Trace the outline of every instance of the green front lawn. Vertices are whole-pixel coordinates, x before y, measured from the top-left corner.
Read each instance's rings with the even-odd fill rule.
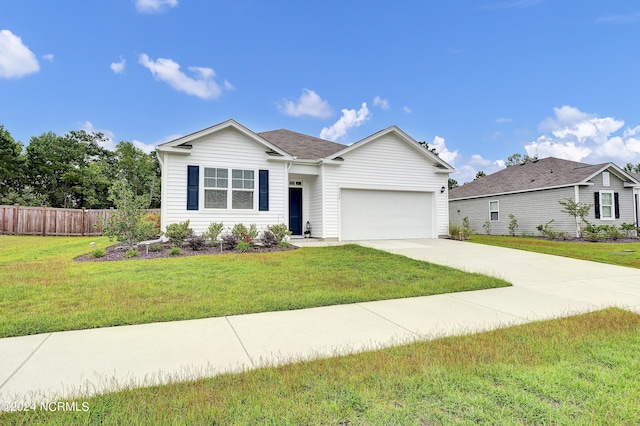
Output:
[[[470,241],[477,243],[524,250],[579,259],[630,267],[640,268],[640,242],[620,243],[557,241],[526,237],[472,235]]]
[[[0,337],[16,336],[55,331],[211,317],[258,312],[294,309],[377,300],[418,296],[508,286],[508,282],[478,274],[472,274],[355,245],[302,249],[283,252],[215,255],[112,262],[73,262],[74,257],[90,251],[89,241],[95,241],[98,247],[109,245],[107,238],[80,238],[0,236]]]
[[[570,318],[535,323],[473,335],[447,338],[353,355],[226,375],[184,383],[130,390],[79,400],[78,407],[85,401],[88,412],[31,412],[0,414],[0,423],[22,425],[109,424],[156,425],[176,424],[301,425],[409,424],[413,425],[494,424],[631,425],[640,424],[640,332],[640,316],[623,310],[611,309]]]

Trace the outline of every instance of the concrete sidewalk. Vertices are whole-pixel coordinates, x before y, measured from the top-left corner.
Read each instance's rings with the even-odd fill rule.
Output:
[[[195,378],[312,358],[330,356],[405,343],[416,340],[478,331],[616,306],[640,312],[640,270],[508,249],[447,240],[405,240],[401,241],[368,241],[361,244],[418,259],[496,276],[512,282],[514,287],[289,311],[64,332],[0,339],[0,402],[53,400],[62,397],[85,396],[130,386],[141,386]],[[324,244],[297,240],[295,244],[311,246]]]

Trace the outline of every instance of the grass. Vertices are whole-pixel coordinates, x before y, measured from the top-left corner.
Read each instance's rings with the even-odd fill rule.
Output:
[[[640,268],[640,242],[624,243],[616,243],[559,241],[547,240],[529,237],[472,235],[470,241],[477,243],[517,249],[592,261],[636,268]]]
[[[0,414],[0,423],[17,425],[48,424],[142,424],[146,425],[183,424],[343,424],[416,424],[420,425],[491,424],[629,424],[640,424],[640,333],[640,316],[624,310],[610,309],[569,318],[533,323],[479,334],[446,338],[353,355],[220,376],[190,382],[128,390],[80,400],[88,404],[88,412],[31,412]]]
[[[478,274],[469,274],[457,270],[355,245],[304,249],[274,253],[232,254],[108,262],[73,262],[75,256],[91,251],[89,241],[96,241],[96,248],[107,246],[109,240],[89,238],[26,237],[1,236],[0,244],[0,337],[18,336],[55,331],[211,317],[258,312],[283,310],[454,292],[508,286],[507,282]]]

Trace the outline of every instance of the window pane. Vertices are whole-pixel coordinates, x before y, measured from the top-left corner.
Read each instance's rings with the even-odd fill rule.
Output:
[[[494,221],[498,221],[498,212],[491,212],[491,220]]]
[[[215,187],[216,185],[216,178],[206,177],[204,179],[204,186],[207,187]]]
[[[252,179],[250,180],[245,180],[244,183],[244,188],[247,189],[253,189],[254,187],[254,180]]]
[[[254,171],[252,170],[245,170],[244,173],[244,177],[245,179],[249,179],[253,180],[254,178]]]
[[[205,190],[205,208],[210,208],[227,209],[227,190]]]
[[[497,212],[498,210],[498,203],[497,201],[493,201],[491,202],[490,203],[490,211]]]
[[[226,169],[222,169],[218,168],[220,169],[216,169],[217,173],[217,177],[220,178],[224,178],[224,179],[228,178],[228,170]]]
[[[242,189],[243,187],[243,181],[242,179],[238,179],[234,178],[232,181],[232,188],[237,188]]]
[[[602,206],[602,217],[605,218],[611,218],[612,216],[612,210],[611,206]]]
[[[609,205],[609,206],[613,204],[612,201],[612,194],[610,193],[601,193],[601,204],[604,205]]]
[[[232,191],[232,209],[253,209],[253,191]]]
[[[243,177],[243,170],[234,169],[233,171],[232,169],[232,178],[235,179],[242,179]]]

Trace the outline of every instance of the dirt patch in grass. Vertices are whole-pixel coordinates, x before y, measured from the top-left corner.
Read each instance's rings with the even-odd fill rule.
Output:
[[[201,250],[194,250],[187,245],[182,247],[179,254],[171,254],[171,246],[168,242],[162,244],[163,249],[159,251],[155,251],[149,250],[148,246],[138,246],[138,255],[131,257],[127,257],[127,253],[128,247],[117,244],[105,248],[106,254],[101,257],[95,257],[90,253],[76,257],[73,261],[84,262],[94,262],[115,261],[136,260],[175,257],[181,257],[199,255],[230,254],[231,253],[242,253],[242,252],[236,249],[226,249],[218,245],[214,246],[207,246]],[[292,245],[285,247],[276,246],[270,247],[255,245],[248,251],[244,253],[258,253],[285,251],[298,249],[299,247]]]

